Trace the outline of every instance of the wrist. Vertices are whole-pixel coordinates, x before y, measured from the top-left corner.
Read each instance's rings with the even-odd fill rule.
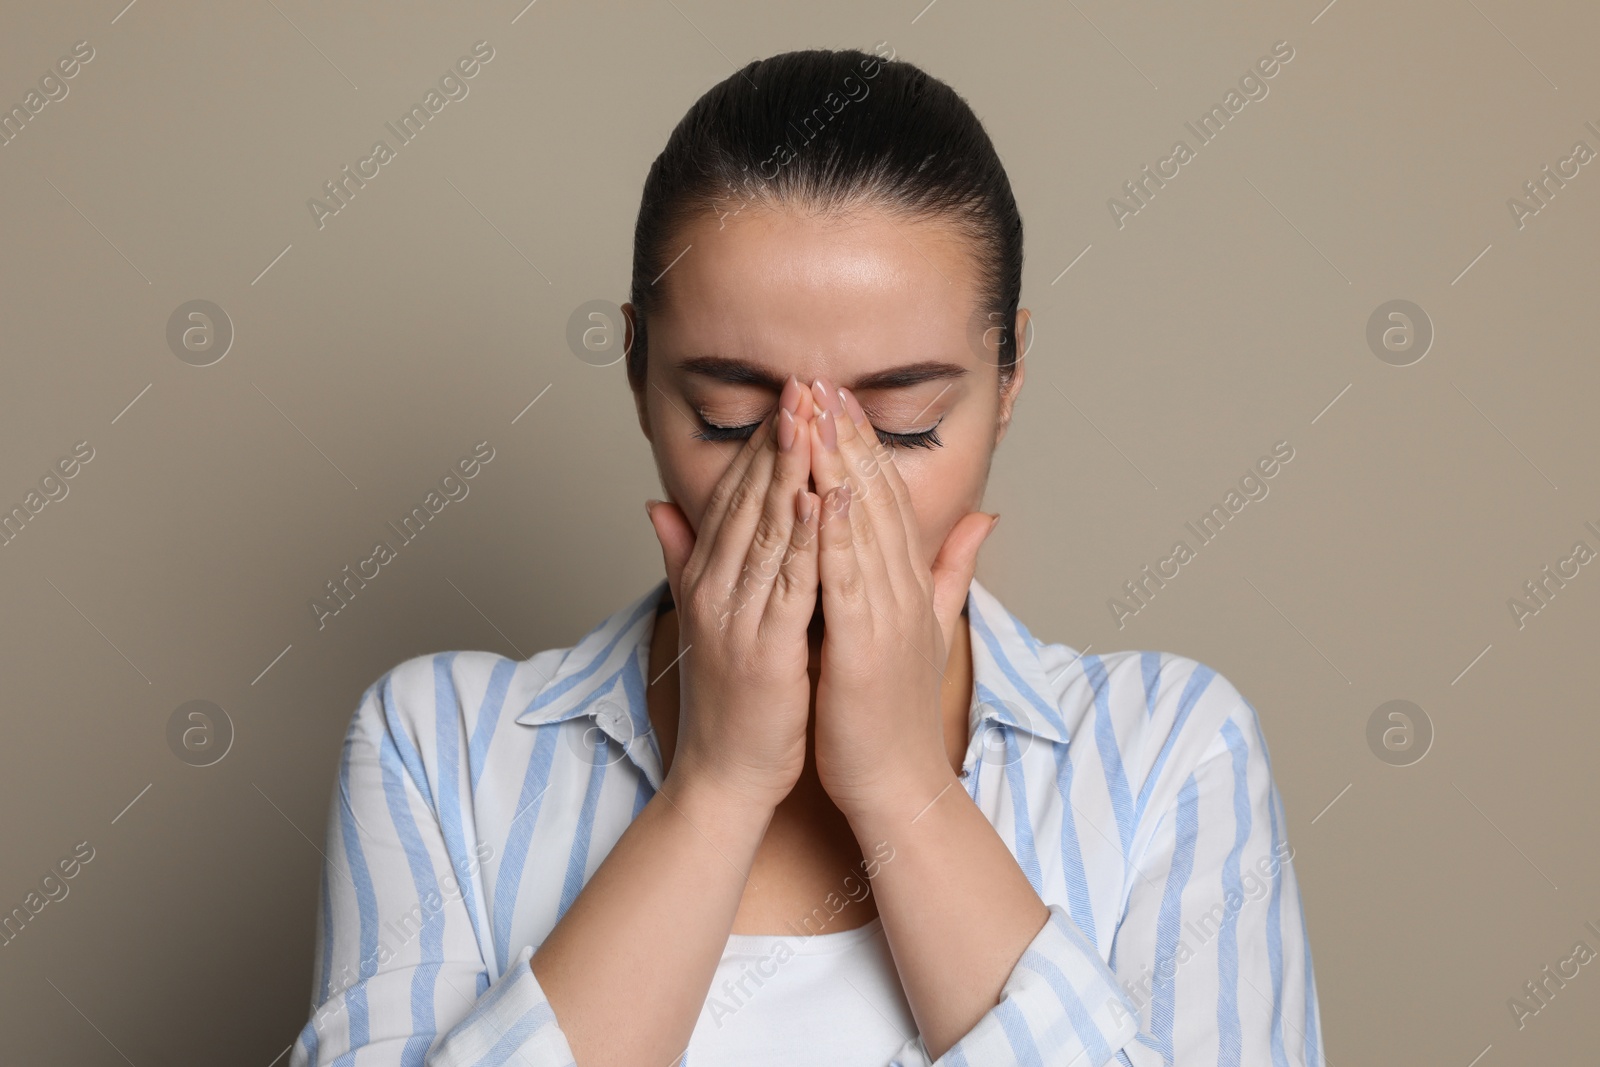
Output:
[[[852,826],[857,829],[887,825],[901,827],[920,819],[937,803],[944,803],[957,793],[964,793],[963,780],[942,760],[936,765],[885,778],[870,789],[842,799],[834,796],[834,803]]]
[[[735,830],[754,830],[759,839],[774,815],[779,798],[760,795],[737,789],[705,776],[674,768],[664,779],[658,793],[696,826],[711,825]]]

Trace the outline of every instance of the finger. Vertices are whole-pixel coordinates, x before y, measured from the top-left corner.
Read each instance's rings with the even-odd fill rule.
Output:
[[[646,500],[647,516],[660,544],[670,591],[675,605],[681,604],[682,576],[684,567],[695,545],[695,533],[678,504],[668,501]]]
[[[724,594],[731,590],[747,549],[750,530],[770,482],[776,451],[776,409],[753,431],[713,489],[699,527],[695,550],[685,569],[687,578],[696,584],[715,572],[718,583],[715,587]],[[743,534],[727,527],[737,528],[742,521],[745,525]]]
[[[962,608],[968,596],[975,570],[978,551],[998,522],[998,515],[991,516],[981,512],[973,512],[965,516],[952,527],[932,565],[934,612],[944,636],[946,649],[951,648],[951,639]]]
[[[814,383],[814,399],[827,412],[817,417],[813,445],[813,472],[819,496],[838,485],[847,483],[851,486],[850,523],[861,573],[875,601],[889,601],[899,598],[906,590],[905,582],[910,576],[905,564],[905,535],[887,520],[875,520],[869,512],[872,502],[865,499],[875,491],[881,499],[889,492],[882,485],[872,486],[879,479],[862,477],[854,470],[843,450],[843,439],[851,420],[838,414],[843,406],[837,395],[824,392],[823,385]],[[823,583],[828,578],[824,570]]]
[[[790,502],[794,517],[788,549],[775,579],[758,631],[761,641],[792,639],[796,625],[803,628],[809,625],[818,595],[818,531],[821,518],[821,499],[801,486],[795,491]]]
[[[749,611],[752,618],[761,619],[791,540],[796,517],[796,493],[805,487],[810,478],[809,433],[805,432],[810,413],[810,398],[791,373],[780,395],[773,471],[752,526],[741,570],[734,578],[736,611]],[[723,537],[738,538],[743,537],[743,519],[725,522]],[[799,622],[804,627],[810,616]]]
[[[897,509],[906,540],[907,559],[921,567],[920,534],[910,493],[898,469],[894,449],[881,441],[851,390],[841,386],[837,388],[842,400],[854,433],[852,439],[860,442],[868,448],[875,463],[874,473],[885,483]]]
[[[866,583],[860,568],[850,518],[852,489],[848,483],[841,482],[822,493],[817,555],[819,578],[819,592],[826,625],[839,633],[869,634],[872,610],[867,600]]]

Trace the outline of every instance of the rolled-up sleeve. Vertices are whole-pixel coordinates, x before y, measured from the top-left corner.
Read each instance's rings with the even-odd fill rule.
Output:
[[[943,1056],[931,1061],[919,1036],[907,1042],[889,1067],[1102,1067],[1184,1067],[1201,1064],[1258,1064],[1276,1067],[1322,1067],[1324,1058],[1310,947],[1279,794],[1256,712],[1241,700],[1192,766],[1174,772],[1172,804],[1145,817],[1159,819],[1141,854],[1130,863],[1126,901],[1104,959],[1058,903],[1049,905],[1050,919],[1027,948],[1002,990],[998,1003]]]
[[[345,737],[329,818],[319,905],[311,1016],[292,1047],[291,1067],[407,1065],[454,1067],[514,1063],[527,1067],[565,1067],[575,1061],[529,962],[535,947],[526,945],[492,981],[493,954],[486,932],[481,867],[484,846],[473,846],[461,812],[459,749],[451,737],[459,728],[433,668],[407,662],[367,691]]]
[[[1131,1005],[1126,1001],[1116,977],[1059,904],[1049,904],[1049,919],[1028,945],[1003,986],[998,1003],[944,1055],[933,1061],[919,1035],[906,1042],[889,1067],[999,1067],[1108,1063],[1116,1049],[1132,1039],[1137,1029]]]

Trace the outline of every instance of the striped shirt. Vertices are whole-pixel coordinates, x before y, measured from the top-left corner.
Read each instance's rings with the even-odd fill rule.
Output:
[[[1256,711],[1224,677],[1194,659],[1150,650],[1084,655],[1062,644],[1042,644],[975,579],[966,600],[973,673],[969,742],[959,780],[1006,844],[1051,914],[1007,978],[996,1004],[936,1062],[914,1033],[886,1067],[979,1067],[1236,1064],[1322,1067],[1323,1048],[1309,945],[1283,809]],[[662,781],[662,763],[645,704],[650,640],[667,582],[663,579],[574,644],[520,661],[485,652],[450,652],[412,658],[393,668],[364,692],[346,734],[328,821],[309,1018],[293,1048],[290,1064],[556,1067],[574,1063],[570,1046],[528,961]]]

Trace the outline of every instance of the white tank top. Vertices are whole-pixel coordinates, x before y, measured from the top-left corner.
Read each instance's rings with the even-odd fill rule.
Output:
[[[881,1067],[917,1032],[879,917],[856,929],[813,935],[730,935],[687,1050],[686,1067]]]

